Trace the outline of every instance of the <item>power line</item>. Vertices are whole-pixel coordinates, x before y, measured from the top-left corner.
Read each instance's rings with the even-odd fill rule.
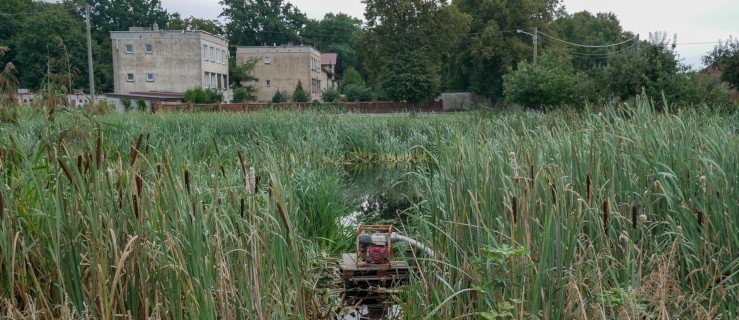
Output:
[[[68,9],[58,9],[54,10],[38,11],[31,12],[13,13],[0,13],[0,16],[16,16],[44,14],[54,13],[59,12],[68,11],[72,11],[75,9],[71,9],[67,8]]]
[[[540,31],[538,31],[538,33],[543,35],[554,40],[574,46],[589,48],[605,48],[614,47],[627,43],[636,39],[636,37],[632,37],[632,38],[619,43],[612,44],[606,45],[587,45],[579,44],[560,39]]]

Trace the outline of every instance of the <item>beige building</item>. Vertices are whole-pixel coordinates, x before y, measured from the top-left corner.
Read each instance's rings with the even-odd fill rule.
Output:
[[[182,93],[191,88],[210,88],[222,90],[225,97],[229,97],[228,86],[228,40],[202,31],[184,31],[160,30],[156,25],[152,28],[131,28],[127,31],[111,31],[114,78],[114,93],[127,94],[133,92],[167,92]]]
[[[338,85],[341,77],[336,74],[336,67],[338,59],[337,53],[322,53],[321,56],[322,78],[321,81],[322,86],[322,90],[338,89]]]
[[[252,59],[258,59],[252,74],[260,80],[252,85],[257,89],[256,96],[258,101],[270,101],[277,90],[287,91],[291,96],[300,80],[304,89],[310,94],[311,100],[320,98],[321,92],[324,87],[321,62],[321,53],[310,46],[293,46],[289,44],[282,46],[238,47],[236,53],[237,63],[242,64]]]

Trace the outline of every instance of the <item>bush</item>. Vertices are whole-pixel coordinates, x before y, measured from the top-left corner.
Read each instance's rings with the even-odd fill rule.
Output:
[[[330,88],[328,89],[323,91],[321,95],[321,100],[324,102],[332,102],[339,101],[340,99],[340,95],[339,91],[335,88]]]
[[[349,85],[344,88],[344,93],[346,96],[347,100],[352,102],[357,101],[367,102],[365,101],[372,101],[374,97],[371,89],[365,86],[361,85]]]
[[[275,103],[279,103],[288,102],[289,100],[289,98],[286,92],[283,92],[279,90],[277,90],[274,95],[272,99],[272,102]]]
[[[299,80],[293,94],[293,100],[296,102],[308,102],[310,98],[310,94],[305,90],[304,89],[301,81]]]
[[[196,103],[200,104],[204,103],[208,103],[210,99],[209,100],[210,97],[208,93],[205,89],[199,88],[193,88],[195,89],[190,89],[185,92],[184,96],[184,100],[188,102]]]
[[[138,99],[137,102],[137,109],[140,111],[144,112],[148,110],[146,103],[143,99]]]
[[[506,102],[518,104],[530,108],[539,108],[544,106],[557,107],[565,105],[582,106],[589,95],[588,84],[590,82],[585,74],[576,71],[567,57],[548,54],[540,56],[538,65],[523,61],[519,64],[517,70],[509,72],[504,78],[504,94]]]
[[[240,87],[233,89],[233,102],[237,103],[241,103],[247,101],[252,101],[256,100],[256,96],[254,96],[253,92],[255,91],[250,87]]]
[[[123,105],[125,110],[127,111],[131,109],[131,100],[126,98],[121,98],[120,100],[122,104]]]

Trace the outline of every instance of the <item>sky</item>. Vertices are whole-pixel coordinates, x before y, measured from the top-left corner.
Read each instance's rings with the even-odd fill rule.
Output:
[[[684,62],[697,68],[702,66],[701,57],[711,50],[717,41],[726,39],[731,35],[739,38],[739,1],[734,0],[601,0],[565,0],[561,2],[570,13],[586,10],[592,13],[603,12],[612,12],[617,16],[625,30],[640,34],[641,39],[647,39],[650,32],[658,31],[667,33],[670,39],[677,33],[677,51]],[[331,12],[342,12],[363,19],[364,6],[360,0],[288,0],[311,18],[320,20],[324,14]],[[170,12],[179,12],[184,17],[194,16],[199,18],[216,19],[222,10],[218,0],[162,0],[162,6]],[[712,42],[707,44],[694,44],[706,42]]]

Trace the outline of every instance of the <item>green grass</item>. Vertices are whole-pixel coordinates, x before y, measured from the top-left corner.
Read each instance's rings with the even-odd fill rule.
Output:
[[[126,113],[89,118],[77,113],[57,115],[55,123],[46,123],[42,115],[23,109],[19,124],[0,126],[0,193],[3,199],[0,220],[0,303],[3,316],[11,318],[114,318],[129,314],[132,318],[265,319],[317,319],[329,317],[331,296],[318,285],[323,257],[352,249],[352,231],[336,223],[357,205],[350,168],[403,168],[410,172],[390,185],[415,203],[403,228],[412,237],[429,244],[440,255],[424,263],[424,268],[397,298],[406,319],[493,318],[736,318],[739,314],[739,235],[739,182],[739,115],[687,110],[662,115],[652,111],[649,103],[638,99],[636,106],[603,108],[599,114],[498,112],[476,112],[446,116],[367,117],[327,113],[264,111],[245,114]],[[255,189],[249,167],[260,177]]]

